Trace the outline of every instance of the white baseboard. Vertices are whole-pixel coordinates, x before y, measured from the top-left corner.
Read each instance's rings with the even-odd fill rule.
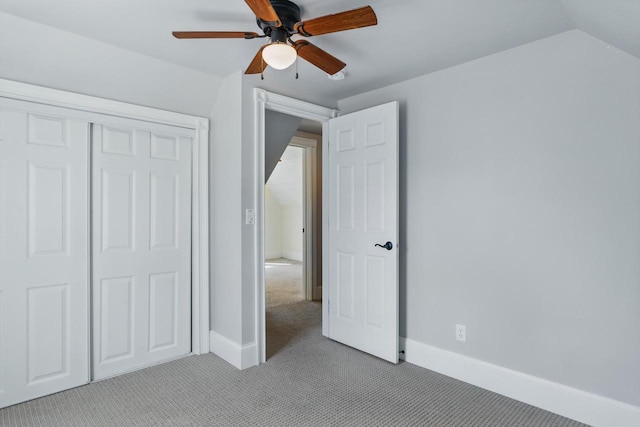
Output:
[[[405,350],[404,359],[408,362],[517,400],[596,427],[640,427],[640,407],[635,406],[506,368],[404,338],[400,336],[400,348]]]
[[[280,252],[265,252],[265,260],[271,260],[275,259],[282,258],[282,253]]]
[[[303,260],[303,253],[301,252],[283,252],[281,257],[288,259],[302,262]]]
[[[240,370],[258,365],[257,351],[257,347],[255,343],[241,345],[221,335],[214,331],[210,331],[210,351]]]

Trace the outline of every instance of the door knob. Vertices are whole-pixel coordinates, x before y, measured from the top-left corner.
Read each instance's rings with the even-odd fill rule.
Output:
[[[375,244],[376,247],[379,247],[384,248],[388,250],[392,250],[393,246],[393,244],[389,241],[388,241],[383,245],[379,244]]]

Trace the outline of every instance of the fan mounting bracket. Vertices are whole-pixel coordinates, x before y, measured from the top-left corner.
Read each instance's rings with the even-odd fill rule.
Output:
[[[271,32],[275,29],[282,29],[286,31],[288,35],[294,34],[295,30],[294,28],[295,24],[301,21],[301,12],[299,6],[288,0],[269,0],[281,21],[281,27],[275,27],[273,22],[264,21],[258,18],[257,23],[258,27],[263,31],[266,36],[271,36]]]

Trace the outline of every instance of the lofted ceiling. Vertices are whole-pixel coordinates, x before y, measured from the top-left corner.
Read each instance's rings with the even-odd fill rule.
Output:
[[[281,206],[301,206],[303,197],[303,159],[304,149],[299,147],[292,146],[288,146],[283,153],[280,161],[274,170],[266,185]]]
[[[371,4],[378,17],[379,26],[314,37],[310,41],[346,62],[347,79],[331,82],[323,72],[301,60],[299,66],[300,80],[294,80],[294,67],[281,72],[269,69],[264,73],[267,81],[313,91],[338,99],[446,68],[572,29],[582,30],[640,58],[640,0],[308,0],[297,0],[304,20]],[[173,30],[205,30],[258,31],[254,16],[243,0],[55,0],[0,0],[0,11],[143,54],[221,77],[245,69],[264,40],[229,39],[225,40],[177,40],[170,35]],[[256,85],[260,85],[260,76],[248,76]]]

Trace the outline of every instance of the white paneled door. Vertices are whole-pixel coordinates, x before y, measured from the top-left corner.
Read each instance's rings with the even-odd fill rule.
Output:
[[[332,119],[329,123],[329,305],[329,338],[336,340],[394,363],[398,362],[398,161],[398,104],[394,102]]]
[[[122,126],[94,125],[92,158],[93,262],[93,375],[97,380],[191,353],[191,150],[192,138],[191,131],[159,126],[144,129]]]
[[[84,384],[89,381],[88,244],[88,148],[89,122],[66,118],[66,110],[4,99],[0,99],[0,408],[23,401]]]

